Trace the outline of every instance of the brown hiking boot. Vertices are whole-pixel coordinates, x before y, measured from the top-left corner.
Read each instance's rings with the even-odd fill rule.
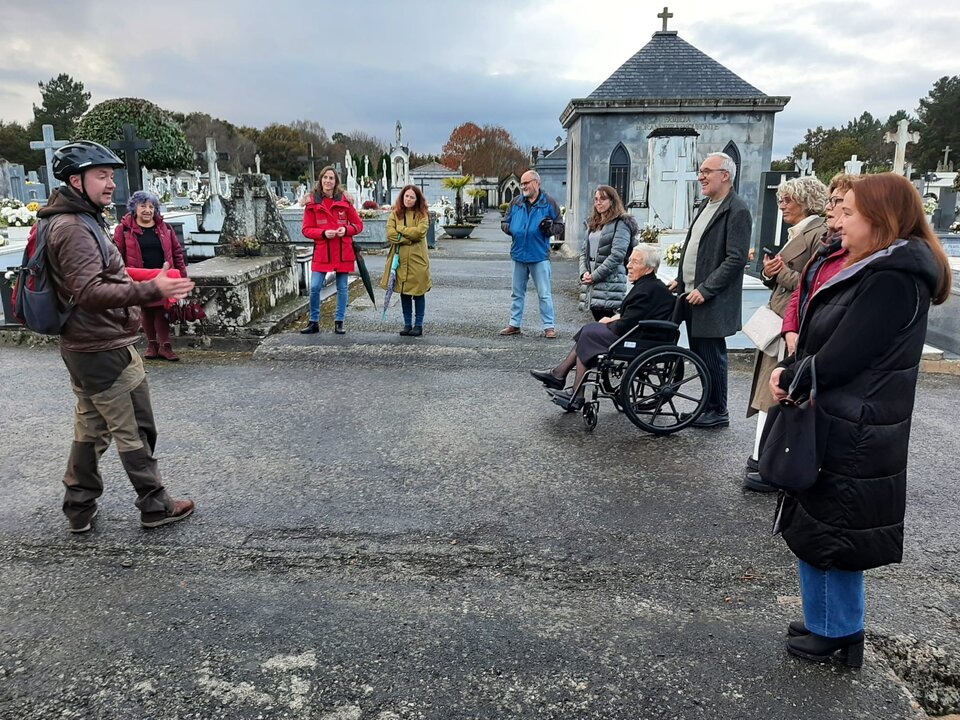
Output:
[[[192,514],[195,508],[195,502],[187,498],[187,500],[175,500],[173,511],[167,514],[159,513],[141,514],[141,525],[145,528],[155,528],[182,520],[186,518]]]
[[[164,343],[160,345],[158,353],[159,357],[169,361],[178,361],[179,357],[174,352],[170,343]]]
[[[144,359],[157,359],[159,354],[159,345],[157,341],[148,341],[147,347],[144,353]]]

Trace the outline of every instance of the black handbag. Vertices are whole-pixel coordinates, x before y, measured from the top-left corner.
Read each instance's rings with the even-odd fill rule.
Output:
[[[761,438],[759,461],[759,471],[763,480],[780,489],[790,493],[802,492],[813,486],[817,479],[826,447],[830,423],[829,417],[819,410],[816,400],[817,387],[814,356],[808,356],[801,363],[788,391],[788,396],[769,411]],[[808,396],[801,400],[794,396],[798,383],[808,370],[811,376],[811,388]]]

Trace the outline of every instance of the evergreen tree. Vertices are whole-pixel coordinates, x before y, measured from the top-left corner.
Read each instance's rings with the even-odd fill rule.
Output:
[[[53,126],[56,139],[66,139],[72,137],[76,124],[82,115],[88,110],[91,94],[84,91],[83,83],[75,80],[65,73],[61,74],[45,83],[38,82],[42,100],[40,107],[33,105],[34,118],[28,129],[31,139],[40,139],[43,125],[48,124]]]

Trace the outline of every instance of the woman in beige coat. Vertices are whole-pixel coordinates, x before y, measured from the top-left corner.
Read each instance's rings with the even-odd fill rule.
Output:
[[[826,220],[822,217],[829,192],[820,180],[807,176],[781,182],[777,190],[778,202],[784,222],[791,227],[787,231],[788,241],[775,256],[764,253],[761,279],[772,291],[768,305],[778,316],[783,317],[792,294],[799,284],[802,271],[820,244],[827,231]],[[785,353],[785,343],[782,338],[765,352],[759,349],[755,357],[751,400],[746,416],[759,415],[754,451],[747,463],[744,482],[746,488],[758,491],[771,491],[776,489],[763,481],[759,474],[757,464],[760,437],[768,411],[776,402],[769,389],[769,377]]]
[[[418,337],[422,335],[425,310],[425,293],[431,289],[429,258],[426,239],[429,223],[429,213],[426,201],[419,187],[407,184],[401,191],[387,221],[386,233],[390,248],[386,261],[385,270],[380,285],[386,290],[395,254],[400,254],[394,291],[400,294],[404,325],[400,335]]]

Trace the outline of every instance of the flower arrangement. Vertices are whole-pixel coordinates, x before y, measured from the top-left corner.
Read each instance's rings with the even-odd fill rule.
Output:
[[[368,200],[363,202],[362,207],[365,210],[378,209],[379,205],[373,200]]]
[[[385,212],[378,207],[375,202],[373,208],[364,208],[358,211],[358,215],[363,219],[371,219],[380,218]]]
[[[951,224],[949,228],[949,232],[954,233],[960,233],[960,220],[959,220]]]
[[[640,241],[646,243],[657,243],[662,230],[655,225],[645,224],[640,231],[639,236]]]
[[[281,197],[276,200],[277,207],[282,208],[288,208],[292,206],[291,201],[285,197]]]
[[[679,264],[682,248],[682,243],[674,243],[668,247],[664,255],[664,260],[668,266],[675,266]]]
[[[938,203],[935,197],[925,197],[923,200],[923,207],[925,215],[932,215],[936,211],[938,207]]]
[[[36,210],[31,210],[29,206],[13,207],[6,207],[0,208],[0,224],[10,227],[29,227],[35,224],[39,207],[37,203],[30,204],[36,206]]]

